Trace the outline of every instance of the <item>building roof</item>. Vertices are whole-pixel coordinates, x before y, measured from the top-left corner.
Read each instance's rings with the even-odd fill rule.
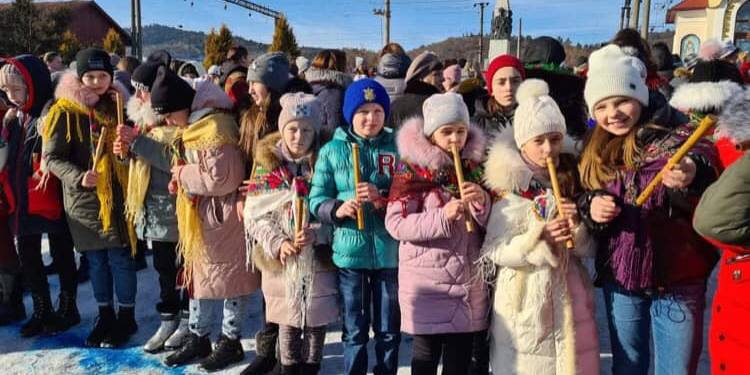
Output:
[[[667,13],[667,23],[674,23],[677,13],[683,11],[699,10],[708,8],[709,4],[709,0],[683,0],[670,9]]]

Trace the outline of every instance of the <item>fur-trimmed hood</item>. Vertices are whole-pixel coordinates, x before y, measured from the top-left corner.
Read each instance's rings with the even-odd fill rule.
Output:
[[[65,98],[85,107],[95,107],[101,98],[89,88],[83,85],[76,73],[73,71],[66,71],[61,78],[59,83],[55,91],[55,98],[60,99]],[[122,96],[124,101],[127,102],[130,96],[128,91],[120,82],[113,79],[111,87],[118,91]]]
[[[270,171],[274,170],[282,165],[282,158],[278,150],[278,143],[282,138],[280,132],[275,132],[266,136],[260,140],[258,142],[254,161],[256,165],[266,170]]]
[[[422,117],[415,117],[405,121],[398,133],[396,142],[400,156],[404,161],[434,170],[453,164],[453,160],[451,156],[432,143],[423,133],[424,123]],[[479,163],[483,160],[486,146],[486,138],[483,132],[474,125],[470,123],[468,137],[465,146],[461,152],[463,158]]]
[[[191,105],[189,123],[194,123],[208,114],[216,110],[220,110],[231,111],[234,106],[233,102],[226,92],[225,92],[218,86],[211,81],[206,79],[187,80],[195,91],[195,95]]]
[[[148,127],[158,125],[164,123],[164,116],[157,114],[153,109],[150,102],[143,102],[137,96],[132,96],[128,101],[126,107],[127,116],[135,125],[143,127],[144,126]]]
[[[531,180],[533,176],[533,172],[522,158],[520,152],[515,143],[512,129],[507,129],[496,136],[490,148],[484,167],[485,177],[485,184],[494,191],[524,191],[528,189]]]
[[[731,139],[733,143],[738,144],[750,140],[750,91],[745,90],[736,95],[726,102],[722,111],[719,117],[718,125],[716,135],[719,138],[725,137]]]
[[[311,84],[319,84],[336,85],[344,89],[352,83],[353,79],[351,76],[346,73],[327,69],[320,69],[312,67],[304,72],[305,80]]]
[[[700,112],[719,111],[728,100],[740,94],[744,89],[738,84],[731,81],[722,81],[720,82],[712,82],[686,83],[678,87],[674,93],[669,103],[673,107],[683,112],[689,112],[696,111]]]

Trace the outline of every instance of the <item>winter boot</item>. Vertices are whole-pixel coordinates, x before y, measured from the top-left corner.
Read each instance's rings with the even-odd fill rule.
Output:
[[[53,311],[49,293],[44,294],[33,294],[32,297],[34,311],[31,318],[21,327],[20,333],[21,337],[30,337],[42,334],[56,334],[59,330],[56,317]]]
[[[162,313],[160,316],[161,322],[160,326],[153,336],[150,338],[144,346],[144,351],[150,353],[156,353],[164,349],[165,343],[177,329],[180,322],[176,314]]]
[[[137,332],[138,327],[134,317],[134,307],[121,307],[119,309],[116,323],[112,330],[102,339],[100,347],[105,348],[116,348],[126,343],[133,334]]]
[[[64,331],[80,323],[80,316],[77,308],[76,297],[75,293],[61,292],[59,296],[59,303],[57,313],[58,322],[60,331]]]
[[[281,365],[281,375],[300,375],[301,371],[301,365],[298,363],[290,365]]]
[[[211,343],[207,336],[200,337],[193,333],[189,332],[186,337],[183,344],[177,351],[170,355],[164,360],[164,364],[169,367],[175,367],[184,365],[195,359],[206,357],[211,353]]]
[[[321,367],[320,363],[305,363],[301,365],[301,369],[300,374],[303,375],[317,375]]]
[[[109,305],[104,306],[99,306],[99,314],[94,328],[85,341],[85,345],[88,347],[100,348],[102,341],[112,330],[116,322],[115,312],[113,307]]]
[[[180,314],[180,318],[178,326],[174,333],[165,341],[164,346],[164,350],[175,350],[181,347],[187,338],[189,334],[189,311],[182,311]]]
[[[262,330],[256,334],[256,357],[241,373],[241,375],[265,375],[278,367],[278,370],[274,371],[275,375],[281,373],[281,369],[276,358],[276,344],[278,336],[278,325],[271,323],[266,323]]]
[[[211,354],[199,364],[199,368],[209,372],[219,370],[224,368],[231,364],[242,361],[244,358],[244,351],[239,338],[235,339],[231,339],[222,334]]]
[[[0,300],[0,326],[6,325],[20,321],[26,318],[26,314],[25,307],[23,303],[23,288],[20,274],[16,274],[0,273],[0,286],[2,286],[4,295]]]

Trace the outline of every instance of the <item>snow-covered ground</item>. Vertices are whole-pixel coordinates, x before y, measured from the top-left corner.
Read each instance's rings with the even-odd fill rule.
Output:
[[[79,307],[82,318],[81,324],[58,336],[23,339],[18,336],[19,324],[0,328],[0,373],[5,375],[16,374],[63,374],[67,375],[88,374],[184,374],[201,373],[195,364],[181,368],[172,369],[161,365],[166,353],[152,355],[144,352],[141,347],[158,326],[158,318],[153,305],[158,299],[159,289],[156,273],[151,266],[151,257],[148,257],[149,268],[138,272],[138,289],[136,313],[139,329],[124,349],[114,350],[84,348],[83,342],[94,323],[96,308],[90,283],[79,284]],[[329,326],[321,374],[342,374],[343,366],[340,325]],[[245,328],[242,341],[246,355],[244,361],[217,374],[238,374],[255,356],[253,334],[260,326],[260,296],[255,294],[252,304],[251,319]],[[597,317],[601,342],[602,374],[610,374],[611,355],[601,292],[597,290]],[[409,364],[411,352],[411,338],[403,337],[399,359],[400,363],[399,374],[409,374]],[[710,374],[706,344],[701,358],[699,374]],[[50,282],[53,287],[53,300],[57,294],[57,276],[50,276]],[[710,283],[708,307],[715,288],[715,276]],[[31,310],[31,299],[27,294],[25,300],[28,314]],[[220,328],[217,320],[212,338],[216,339]],[[372,344],[370,350],[370,361],[373,362]],[[710,309],[706,310],[707,323]]]

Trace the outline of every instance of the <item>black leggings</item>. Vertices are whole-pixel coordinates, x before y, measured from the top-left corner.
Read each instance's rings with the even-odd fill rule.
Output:
[[[473,343],[476,333],[471,333],[458,333],[427,335],[414,335],[413,340],[411,368],[413,375],[433,375],[437,374],[438,365],[442,357],[443,368],[442,375],[464,375],[469,373],[471,365]]]
[[[35,294],[49,294],[49,286],[42,259],[41,247],[42,235],[26,235],[18,238],[18,251],[23,273],[23,277],[30,291]],[[48,234],[51,255],[53,259],[53,263],[58,273],[60,282],[60,290],[76,296],[77,288],[77,276],[72,237],[68,231]]]
[[[171,314],[175,314],[182,310],[188,310],[188,296],[184,289],[180,288],[178,290],[177,279],[181,262],[178,257],[176,248],[177,244],[173,242],[166,242],[152,241],[153,257],[153,264],[158,274],[160,289],[160,297],[161,301],[157,303],[156,308],[159,313]]]

